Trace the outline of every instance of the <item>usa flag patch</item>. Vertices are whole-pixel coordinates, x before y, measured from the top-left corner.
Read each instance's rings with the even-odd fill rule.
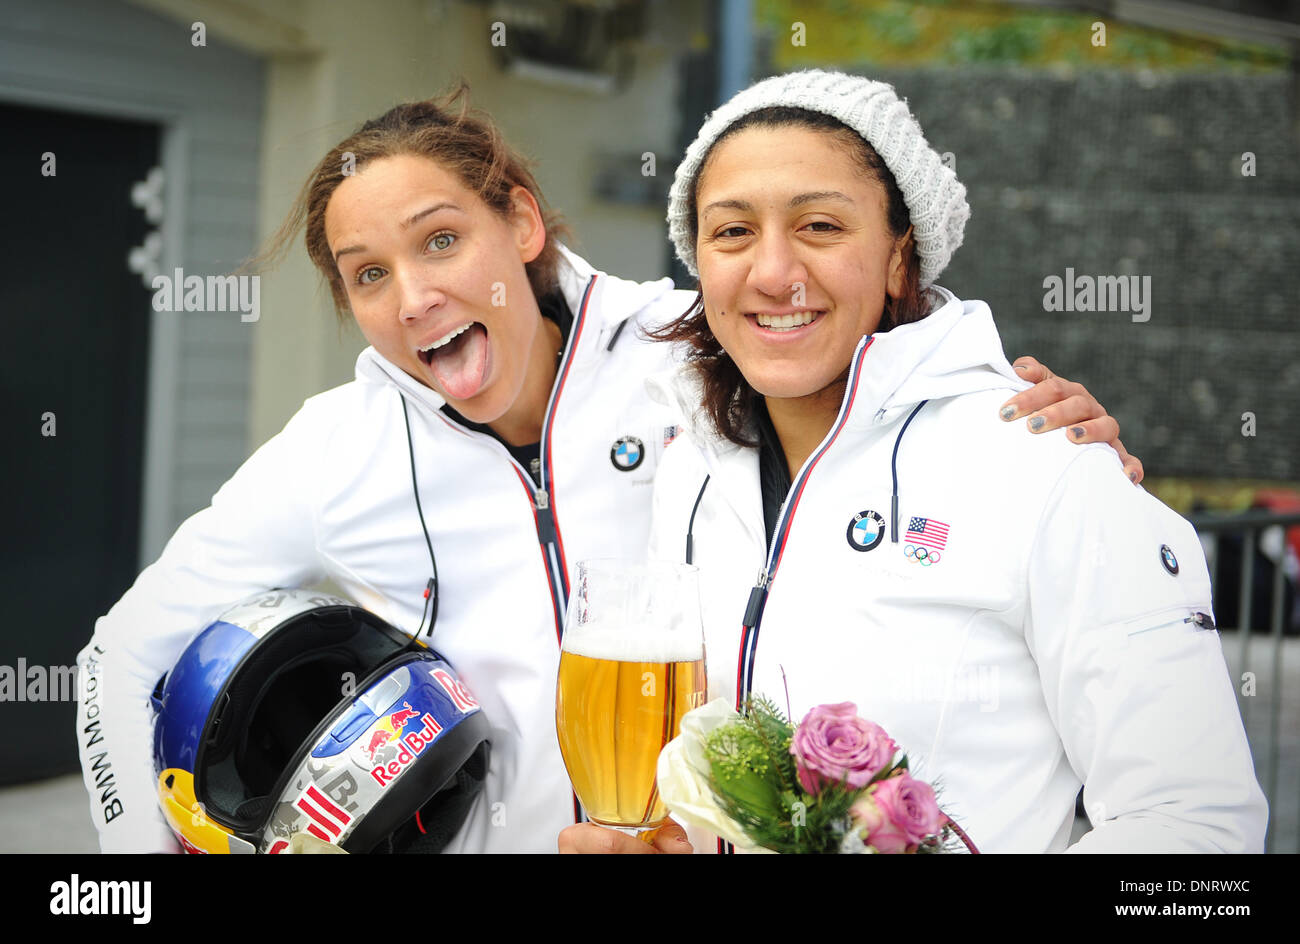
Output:
[[[911,517],[909,523],[904,540],[915,545],[923,546],[934,551],[940,551],[944,550],[949,531],[948,525],[932,518],[918,517]]]

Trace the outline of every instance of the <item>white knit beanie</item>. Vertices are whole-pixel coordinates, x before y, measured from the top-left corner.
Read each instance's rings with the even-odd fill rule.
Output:
[[[920,283],[923,288],[934,282],[962,242],[964,225],[970,214],[965,188],[928,142],[908,108],[889,84],[843,73],[818,70],[806,70],[767,78],[747,88],[714,111],[706,120],[677,170],[670,194],[667,222],[677,255],[692,275],[698,277],[695,250],[690,234],[688,198],[705,155],[720,135],[738,119],[753,111],[773,106],[791,106],[831,115],[857,132],[875,149],[893,175],[909,210],[920,267]]]

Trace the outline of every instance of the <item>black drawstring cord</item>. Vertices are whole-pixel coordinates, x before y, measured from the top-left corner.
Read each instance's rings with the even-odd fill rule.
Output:
[[[893,487],[891,498],[891,519],[892,523],[891,540],[893,544],[899,542],[898,494],[897,457],[901,439],[907,428],[920,410],[929,400],[922,400],[914,409],[905,422],[896,439],[891,460],[891,467]]]
[[[686,538],[686,546],[685,563],[690,566],[693,562],[693,524],[705,490],[712,476],[707,474],[695,501],[688,525],[688,530]]]
[[[425,602],[419,627],[412,641],[417,640],[424,631],[425,617],[429,617],[428,633],[431,639],[433,627],[436,621],[438,606],[438,581],[436,561],[428,531],[422,512],[414,459],[412,438],[406,401],[404,396],[399,391],[407,434],[413,490],[420,520],[432,566],[433,576],[428,580],[424,593]]]
[[[630,318],[622,321],[617,325],[606,348],[607,352],[612,350],[627,323]]]

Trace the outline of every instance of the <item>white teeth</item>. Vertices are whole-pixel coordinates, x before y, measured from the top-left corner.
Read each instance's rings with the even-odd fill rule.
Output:
[[[757,313],[755,317],[758,324],[769,329],[780,331],[791,330],[812,323],[819,313],[811,310],[805,310],[794,313],[776,316]]]
[[[419,349],[421,353],[425,353],[445,345],[472,326],[473,322],[469,322],[455,329],[429,345]]]

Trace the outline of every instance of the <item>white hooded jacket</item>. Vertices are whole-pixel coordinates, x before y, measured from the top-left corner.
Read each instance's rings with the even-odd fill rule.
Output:
[[[355,380],[309,399],[285,428],[253,454],[202,510],[182,524],[160,557],[96,626],[93,637],[78,659],[84,683],[76,730],[92,814],[104,852],[172,851],[180,848],[160,814],[153,767],[150,692],[193,637],[233,602],[265,588],[306,586],[330,577],[351,599],[412,634],[419,624],[430,563],[415,503],[401,393],[408,404],[421,502],[437,560],[441,601],[430,644],[448,658],[482,705],[492,725],[492,755],[485,789],[448,852],[555,851],[558,832],[574,821],[574,802],[555,734],[555,687],[568,567],[583,557],[640,557],[648,534],[652,477],[672,421],[647,397],[644,378],[670,364],[671,347],[642,338],[639,328],[665,322],[688,309],[694,294],[672,290],[671,280],[639,284],[607,276],[566,250],[560,286],[575,317],[547,412],[541,447],[541,490],[497,440],[459,425],[439,410],[445,401],[368,347],[358,358]]]
[[[880,723],[908,754],[915,776],[938,784],[940,804],[984,852],[1065,850],[1081,783],[1093,828],[1070,851],[1262,851],[1267,814],[1213,620],[1207,567],[1191,524],[1128,480],[1109,445],[1075,446],[1060,429],[1037,437],[996,418],[999,405],[1025,384],[1007,363],[989,308],[938,289],[944,304],[922,321],[863,339],[855,355],[839,416],[830,433],[795,476],[767,554],[756,450],[720,438],[701,412],[699,384],[686,367],[655,381],[656,396],[691,419],[663,459],[656,484],[651,557],[683,560],[689,535],[701,578],[710,696],[733,698],[745,686],[791,708],[796,722],[815,704],[854,701],[861,716]],[[701,833],[691,836],[696,848],[711,851],[715,843]]]

